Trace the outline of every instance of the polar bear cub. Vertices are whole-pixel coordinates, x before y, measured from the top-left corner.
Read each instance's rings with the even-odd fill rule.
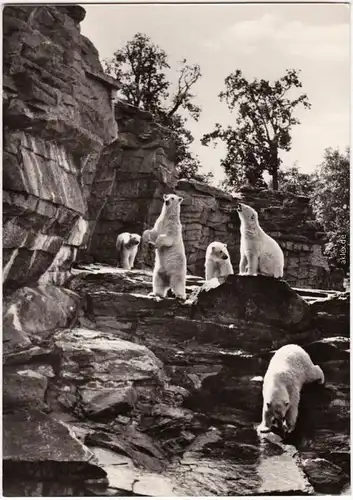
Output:
[[[176,297],[186,300],[186,294],[185,290],[186,284],[186,257],[182,234],[182,225],[180,221],[180,208],[183,198],[173,194],[163,195],[164,203],[160,214],[155,223],[153,229],[144,231],[142,238],[144,242],[151,244],[155,247],[155,263],[153,273],[153,295],[160,297],[165,297],[169,289],[173,291]]]
[[[283,251],[275,240],[265,233],[259,224],[257,212],[249,206],[239,203],[237,207],[238,214],[241,222],[240,231],[241,234],[239,274],[242,275],[246,274],[255,276],[259,273],[279,278],[283,276],[284,258]]]
[[[263,404],[262,421],[258,428],[259,432],[269,432],[272,424],[282,428],[288,433],[294,430],[297,420],[301,389],[304,384],[316,381],[324,385],[325,378],[323,371],[318,365],[314,365],[309,355],[304,349],[297,345],[290,344],[282,347],[275,353],[270,362],[263,383]]]
[[[234,273],[229,254],[226,244],[216,241],[214,241],[208,245],[206,252],[205,261],[205,278],[207,281],[222,276],[227,276]]]
[[[133,268],[141,237],[140,235],[133,233],[133,234],[125,232],[118,235],[116,242],[116,246],[118,258],[118,267],[125,269],[131,270]]]

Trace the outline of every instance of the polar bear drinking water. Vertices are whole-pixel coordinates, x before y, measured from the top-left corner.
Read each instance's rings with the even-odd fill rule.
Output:
[[[290,344],[282,347],[275,353],[270,362],[263,383],[263,404],[262,421],[258,428],[259,432],[269,432],[273,425],[283,429],[288,433],[294,430],[297,420],[301,389],[304,384],[316,381],[323,384],[325,380],[322,369],[318,365],[314,365],[308,353],[298,345]]]
[[[207,281],[217,277],[223,276],[227,276],[234,273],[229,254],[226,244],[216,241],[214,241],[208,245],[206,252],[205,261],[205,278]]]
[[[163,195],[164,203],[160,214],[155,223],[153,229],[144,231],[142,238],[144,242],[151,244],[155,247],[155,263],[153,273],[153,295],[160,297],[165,297],[170,288],[177,297],[185,300],[186,296],[185,290],[186,282],[186,257],[182,234],[182,225],[180,221],[180,205],[183,200],[183,198],[173,194]]]
[[[246,274],[255,276],[259,273],[279,278],[283,276],[284,258],[283,251],[275,240],[265,233],[259,224],[257,212],[251,207],[238,202],[237,210],[241,222],[240,231],[241,234],[239,274],[242,275]]]
[[[118,258],[118,266],[124,269],[130,270],[133,268],[135,259],[141,239],[140,235],[133,233],[133,234],[125,232],[118,235],[116,242],[116,246]]]

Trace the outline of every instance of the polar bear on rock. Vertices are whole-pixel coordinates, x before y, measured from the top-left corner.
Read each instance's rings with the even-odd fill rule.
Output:
[[[226,244],[216,241],[214,241],[208,245],[206,252],[205,261],[205,279],[208,281],[214,278],[217,278],[221,276],[227,276],[234,273],[229,254]]]
[[[151,244],[155,247],[155,263],[153,273],[153,295],[164,298],[170,288],[177,298],[186,299],[186,274],[187,270],[186,261],[186,257],[182,234],[182,225],[180,221],[180,208],[183,198],[173,194],[163,195],[164,203],[160,214],[155,223],[153,229],[144,231],[142,238],[143,242]]]
[[[263,383],[263,404],[262,421],[258,428],[258,432],[269,432],[273,425],[283,429],[288,433],[293,431],[297,422],[299,401],[301,390],[304,384],[316,381],[323,385],[325,381],[324,373],[318,365],[314,365],[310,357],[306,351],[298,345],[289,344],[282,347],[275,353],[270,362]]]
[[[125,232],[118,235],[116,242],[116,246],[118,259],[118,266],[124,269],[130,270],[133,268],[136,256],[141,239],[140,235],[133,233],[133,234]]]
[[[275,240],[265,233],[259,224],[257,212],[251,207],[238,202],[237,210],[241,222],[240,231],[241,234],[239,274],[242,275],[246,274],[255,276],[259,273],[277,278],[283,277],[284,258],[283,251]]]

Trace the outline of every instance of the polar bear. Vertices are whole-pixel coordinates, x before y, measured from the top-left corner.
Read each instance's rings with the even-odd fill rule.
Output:
[[[237,210],[241,223],[240,230],[241,236],[239,274],[242,275],[246,274],[255,276],[259,273],[277,278],[283,277],[284,257],[283,252],[277,242],[263,231],[259,224],[257,212],[251,207],[238,202]]]
[[[297,420],[301,389],[304,384],[316,381],[323,385],[325,381],[324,373],[318,365],[314,365],[310,357],[306,351],[298,345],[289,344],[282,347],[275,353],[270,362],[263,383],[263,404],[262,421],[258,428],[259,432],[269,432],[273,425],[283,429],[288,433],[293,431]]]
[[[131,270],[133,268],[135,259],[137,253],[141,238],[141,236],[135,233],[132,234],[127,232],[125,232],[118,235],[116,242],[116,246],[118,258],[118,267],[125,269]]]
[[[223,276],[227,276],[234,273],[229,254],[226,244],[216,241],[214,241],[208,245],[206,252],[205,261],[205,278],[207,281],[213,278]]]
[[[186,297],[185,286],[186,288],[186,257],[182,234],[182,225],[180,221],[180,208],[183,198],[173,194],[163,195],[164,203],[160,214],[155,223],[153,229],[144,231],[142,238],[144,242],[151,244],[155,247],[155,263],[153,273],[153,295],[165,298],[169,288],[173,291],[175,296],[184,300]]]

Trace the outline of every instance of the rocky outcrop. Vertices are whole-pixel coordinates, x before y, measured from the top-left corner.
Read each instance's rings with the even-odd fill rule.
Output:
[[[92,185],[91,196],[88,202],[90,224],[89,241],[79,256],[80,261],[95,261],[116,266],[115,240],[118,234],[124,231],[141,233],[153,225],[161,210],[163,194],[174,190],[184,198],[181,213],[181,218],[189,272],[204,277],[204,263],[206,248],[210,242],[216,240],[227,242],[234,268],[238,269],[240,250],[240,223],[235,204],[239,199],[255,208],[259,213],[260,221],[265,230],[279,242],[285,254],[285,278],[289,285],[308,288],[331,288],[329,265],[322,254],[323,234],[313,217],[308,198],[264,189],[250,190],[245,188],[234,197],[218,189],[196,181],[177,180],[175,176],[173,138],[170,131],[154,123],[152,115],[119,102],[116,106],[116,117],[119,128],[119,139],[103,151]],[[153,266],[153,251],[142,246],[137,256],[137,267],[144,268]]]
[[[104,75],[96,50],[89,40],[80,34],[80,22],[86,13],[80,6],[6,6],[4,10],[3,111],[4,125],[3,178],[3,258],[5,287],[14,288],[39,281],[62,283],[66,277],[87,230],[86,214],[87,210],[85,184],[87,168],[94,169],[94,160],[104,146],[116,138],[117,128],[112,109],[112,93],[118,87],[114,80]]]
[[[7,474],[4,494],[58,494],[183,496],[339,493],[349,485],[349,333],[340,326],[328,337],[317,312],[340,310],[343,317],[348,294],[338,294],[325,300],[317,290],[307,301],[282,281],[263,277],[232,276],[206,283],[196,277],[188,276],[186,303],[170,298],[160,301],[147,295],[151,290],[151,272],[138,270],[126,271],[95,266],[86,266],[75,270],[63,293],[61,315],[47,314],[44,322],[37,313],[44,291],[28,288],[24,296],[13,295],[6,303],[7,337],[14,334],[5,356],[4,376],[7,387],[4,400],[6,440],[11,443],[11,434],[17,427],[19,435],[28,432],[23,420],[30,418],[30,433],[26,434],[26,454],[19,448],[6,454],[6,473],[14,462],[21,470],[20,478]],[[255,429],[261,418],[261,382],[274,349],[291,342],[301,344],[325,372],[326,382],[324,387],[313,384],[303,391],[297,428],[289,440],[272,433],[261,437]],[[61,450],[53,459],[43,454],[45,441]],[[54,434],[48,439],[46,430],[38,441],[36,432],[43,426]],[[64,441],[62,446],[54,443],[57,436]],[[88,459],[87,448],[94,454]]]

